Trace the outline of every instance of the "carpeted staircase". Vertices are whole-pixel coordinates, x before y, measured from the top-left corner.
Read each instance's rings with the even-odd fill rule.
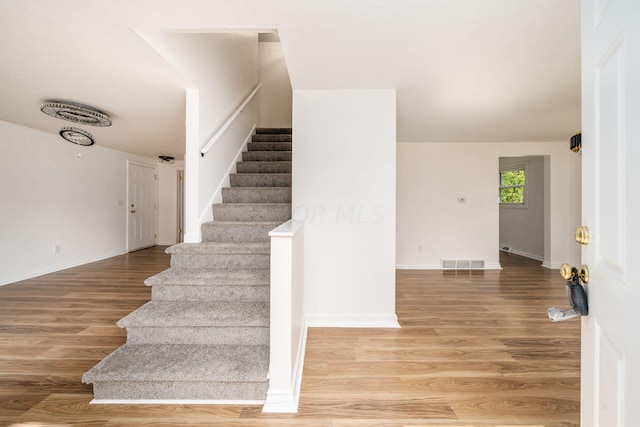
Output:
[[[214,221],[202,225],[202,243],[182,243],[166,249],[171,255],[171,268],[144,281],[152,290],[152,300],[118,322],[119,326],[127,329],[127,342],[84,375],[83,382],[93,384],[95,399],[104,401],[155,400],[264,401],[268,387],[269,351],[269,286],[270,246],[268,232],[291,217],[291,129],[258,128],[237,166],[237,173],[230,176],[230,187],[222,190],[223,203],[212,206]]]

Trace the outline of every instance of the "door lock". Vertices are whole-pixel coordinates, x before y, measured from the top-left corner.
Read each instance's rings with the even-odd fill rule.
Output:
[[[587,265],[583,265],[578,269],[565,263],[562,266],[560,271],[561,275],[566,281],[568,299],[570,307],[563,310],[553,307],[548,309],[548,315],[552,322],[563,321],[575,317],[579,315],[583,316],[588,315],[588,309],[587,296],[583,286],[589,282],[589,273]]]

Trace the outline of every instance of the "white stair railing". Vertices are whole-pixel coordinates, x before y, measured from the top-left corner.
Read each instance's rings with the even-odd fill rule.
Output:
[[[249,102],[251,101],[262,85],[261,81],[255,87],[252,92],[248,95],[242,103],[233,113],[207,143],[201,150],[201,156],[204,157],[205,155],[217,141],[238,116],[244,109]]]

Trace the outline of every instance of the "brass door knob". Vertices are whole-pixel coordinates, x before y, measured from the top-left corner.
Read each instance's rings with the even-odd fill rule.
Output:
[[[571,281],[577,275],[583,283],[587,284],[589,281],[589,271],[587,265],[581,265],[579,269],[574,268],[569,263],[565,263],[561,265],[560,273],[564,280]]]
[[[582,264],[578,271],[578,275],[584,284],[590,283],[589,282],[589,271],[587,266]]]
[[[136,210],[131,210],[130,212],[131,214],[136,213]]]
[[[567,263],[565,263],[561,265],[560,273],[563,278],[564,279],[568,281],[572,279],[573,278],[575,273],[573,267]]]
[[[587,227],[585,226],[580,226],[575,229],[575,241],[582,245],[588,245],[590,241],[589,231]]]

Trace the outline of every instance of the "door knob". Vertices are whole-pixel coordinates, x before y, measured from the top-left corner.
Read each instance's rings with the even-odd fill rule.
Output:
[[[589,282],[589,271],[587,266],[582,264],[578,271],[578,276],[584,284],[588,284]]]
[[[588,314],[588,309],[587,296],[583,285],[589,282],[589,273],[587,265],[583,265],[578,269],[566,263],[562,265],[560,272],[562,277],[566,280],[567,292],[570,308],[562,310],[554,307],[548,309],[549,318],[554,322],[565,320],[575,317],[579,314],[583,316]]]
[[[575,241],[582,245],[588,245],[590,241],[589,229],[585,226],[580,226],[575,229]]]
[[[131,210],[130,212],[131,214],[136,213],[136,210]]]

